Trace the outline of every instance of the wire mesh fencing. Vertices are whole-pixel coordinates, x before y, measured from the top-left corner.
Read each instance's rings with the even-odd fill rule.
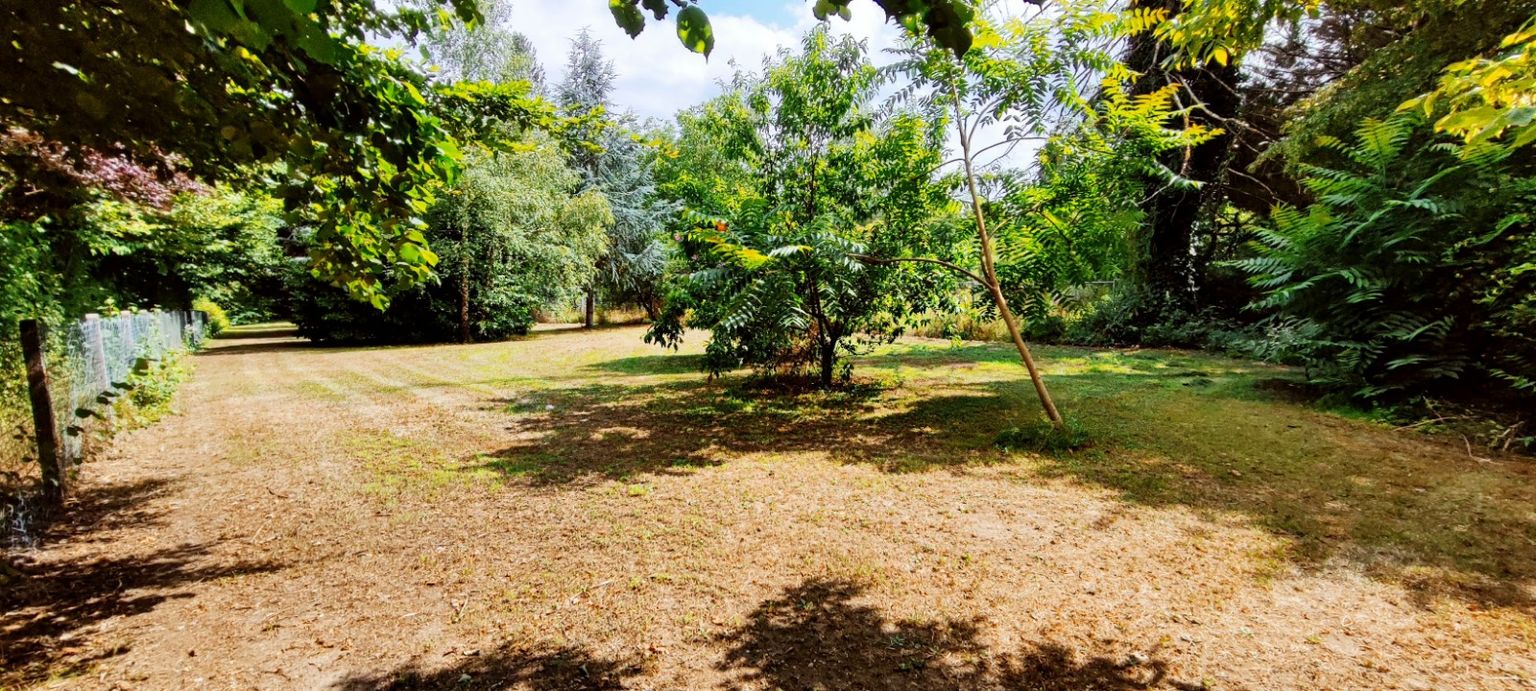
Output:
[[[198,311],[156,311],[122,313],[108,317],[89,315],[63,328],[48,344],[57,350],[48,357],[50,388],[56,429],[62,432],[58,441],[58,454],[61,465],[79,463],[88,452],[89,442],[103,426],[112,424],[114,400],[125,392],[136,368],[197,346],[206,334],[206,315]]]
[[[147,400],[155,405],[164,400],[166,382],[154,363],[198,346],[207,333],[207,315],[197,311],[126,312],[108,317],[92,316],[47,330],[36,320],[20,320],[18,341],[8,343],[7,358],[19,357],[23,362],[8,363],[7,378],[23,374],[12,366],[24,363],[25,387],[7,386],[4,419],[18,431],[16,442],[31,447],[31,452],[6,446],[7,453],[18,451],[34,458],[8,456],[0,468],[0,545],[29,545],[36,518],[61,510],[76,468],[92,451],[93,441],[106,438],[113,430],[118,403],[140,389],[152,392]],[[20,423],[18,406],[31,409],[31,424]],[[137,413],[140,401],[130,397],[131,404],[120,409]]]

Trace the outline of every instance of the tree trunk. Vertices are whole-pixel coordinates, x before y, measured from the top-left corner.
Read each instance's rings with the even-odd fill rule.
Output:
[[[1046,416],[1056,429],[1064,428],[1064,422],[1039,372],[1029,348],[1023,338],[1017,320],[1009,307],[1001,289],[996,272],[993,246],[987,230],[972,160],[970,140],[964,124],[959,95],[956,91],[954,106],[965,174],[971,201],[971,205],[981,249],[982,275],[987,283],[986,287],[1007,327],[1013,342],[1028,373]]]
[[[467,252],[462,252],[459,287],[459,305],[460,343],[470,343],[472,340],[470,314],[470,291],[469,258]]]
[[[1207,183],[1196,189],[1171,188],[1166,180],[1148,178],[1145,185],[1150,198],[1147,207],[1146,241],[1135,272],[1143,284],[1151,301],[1135,318],[1144,325],[1160,321],[1171,311],[1192,312],[1196,305],[1196,269],[1192,252],[1194,228],[1207,201],[1221,194],[1221,182],[1230,158],[1230,135],[1222,135],[1186,150],[1169,152],[1162,163],[1185,179]],[[1170,71],[1164,67],[1168,47],[1147,31],[1130,38],[1126,56],[1126,65],[1141,74],[1131,88],[1132,95],[1148,94],[1175,82],[1186,89],[1179,97],[1200,103],[1208,113],[1197,109],[1188,116],[1188,124],[1200,124],[1210,128],[1231,127],[1225,120],[1236,117],[1242,102],[1237,91],[1238,73],[1236,65],[1220,66],[1212,64]],[[1171,18],[1181,12],[1184,0],[1133,0],[1130,7],[1166,10]]]
[[[590,329],[594,327],[595,304],[594,289],[589,286],[585,291],[584,314],[584,327]]]
[[[467,222],[461,218],[460,223],[459,252],[459,318],[460,342],[466,344],[472,341],[470,315],[470,295],[471,291],[470,270],[471,263],[470,248],[468,241],[469,227]]]
[[[836,354],[837,342],[829,339],[820,345],[820,365],[819,380],[821,389],[830,389],[833,383],[836,360]]]

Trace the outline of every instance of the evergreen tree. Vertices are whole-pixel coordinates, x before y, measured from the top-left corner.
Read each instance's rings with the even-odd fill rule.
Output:
[[[582,115],[605,112],[609,106],[609,98],[617,75],[613,63],[602,55],[601,42],[593,37],[588,29],[583,29],[572,41],[568,54],[566,74],[556,91],[555,99],[567,114]],[[597,187],[603,150],[579,145],[570,150],[573,165],[585,178],[586,187]],[[595,307],[595,286],[588,286],[585,297],[584,323],[587,328],[593,327]],[[579,139],[583,141],[594,141],[597,133],[588,128]]]
[[[657,289],[663,273],[668,254],[664,239],[666,224],[677,215],[679,206],[663,199],[658,193],[655,174],[655,152],[621,129],[605,134],[596,186],[608,199],[615,221],[609,230],[609,253],[600,264],[598,278],[603,296],[611,303],[639,305],[652,320],[658,316],[660,297]]]

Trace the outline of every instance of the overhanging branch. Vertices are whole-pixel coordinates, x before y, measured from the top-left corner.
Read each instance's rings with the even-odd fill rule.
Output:
[[[965,268],[951,262],[935,258],[919,257],[897,258],[887,258],[861,254],[850,253],[849,256],[863,263],[875,265],[892,265],[902,263],[923,263],[932,264],[948,268],[965,276],[984,286],[990,285],[983,277]]]

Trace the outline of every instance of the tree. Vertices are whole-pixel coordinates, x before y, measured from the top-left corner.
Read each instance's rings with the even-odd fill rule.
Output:
[[[1010,150],[1025,141],[1045,139],[1048,128],[1067,110],[1082,107],[1086,102],[1079,94],[1082,67],[1095,67],[1095,61],[1082,62],[1096,52],[1089,47],[1107,34],[1114,16],[1104,12],[1091,12],[1087,23],[1073,25],[1065,22],[1007,22],[1000,31],[984,20],[975,23],[979,46],[957,57],[920,42],[910,43],[893,72],[907,76],[912,83],[899,97],[918,99],[922,108],[946,120],[955,133],[959,149],[953,161],[959,163],[976,241],[976,270],[954,265],[948,267],[980,285],[1006,327],[1031,380],[1046,417],[1055,428],[1062,429],[1065,424],[1050,395],[1003,289],[997,266],[998,255],[981,190],[980,158],[992,148]],[[974,137],[983,125],[1007,123],[1003,140],[991,145],[976,144]],[[867,257],[870,262],[929,261],[933,258]],[[1078,31],[1063,31],[1060,45],[1050,32],[1076,26]],[[1097,61],[1099,68],[1111,64],[1107,61]]]
[[[282,195],[295,218],[316,227],[312,266],[319,275],[347,287],[353,295],[383,307],[391,290],[428,278],[436,257],[423,241],[418,222],[436,182],[451,182],[459,171],[463,139],[497,122],[553,125],[552,112],[524,88],[434,81],[403,60],[399,51],[379,49],[366,41],[411,43],[439,24],[479,19],[475,0],[427,0],[419,4],[383,7],[373,0],[246,2],[223,0],[41,3],[7,0],[0,8],[6,33],[0,51],[8,76],[0,86],[0,131],[24,130],[61,145],[74,156],[119,155],[168,176],[177,167],[206,182],[243,180],[256,165],[282,164],[270,170],[286,184]],[[969,45],[969,7],[964,0],[876,0],[891,15],[961,52]],[[681,42],[706,56],[713,43],[712,29],[702,8],[673,0]],[[616,22],[633,36],[645,27],[644,8],[660,21],[672,9],[662,0],[610,1]],[[821,0],[813,10],[820,17],[848,12],[844,0]]]
[[[449,79],[500,82],[526,82],[541,91],[543,78],[542,69],[527,38],[506,28],[510,19],[511,5],[504,0],[491,0],[480,5],[482,20],[471,24],[442,26],[427,34],[422,46],[426,55]],[[434,210],[440,227],[444,209],[457,209],[460,216],[451,229],[435,228],[437,236],[452,244],[454,267],[449,272],[458,289],[459,341],[467,343],[474,339],[478,331],[482,337],[511,330],[502,328],[475,328],[473,324],[472,285],[488,285],[486,277],[476,275],[471,263],[484,250],[495,230],[486,228],[483,223],[471,223],[466,215],[473,212],[463,207],[461,198],[458,204],[439,205]],[[484,190],[485,185],[454,185],[451,194],[475,196],[475,192]],[[515,313],[525,313],[529,309],[508,306]],[[507,128],[504,132],[515,133],[516,128]],[[477,145],[484,155],[484,145]]]
[[[603,135],[603,154],[600,160],[596,186],[608,200],[614,216],[614,223],[609,226],[609,244],[607,253],[599,262],[598,282],[606,299],[612,303],[639,305],[653,321],[659,314],[661,296],[658,290],[668,259],[668,246],[665,240],[667,226],[677,218],[680,206],[661,197],[656,178],[656,148],[641,142],[621,124]]]
[[[608,111],[613,84],[617,76],[613,63],[602,55],[601,42],[594,38],[588,30],[584,29],[572,41],[567,58],[566,76],[556,90],[556,98],[563,110],[569,114],[602,116]],[[596,188],[600,182],[601,167],[607,154],[603,149],[594,144],[600,137],[601,125],[596,123],[580,132],[580,141],[572,146],[570,153],[574,166],[584,175],[584,185]],[[594,321],[596,287],[589,284],[584,293],[584,326],[591,329]]]
[[[936,128],[909,114],[879,114],[873,103],[880,79],[858,43],[851,38],[831,39],[823,28],[807,33],[797,54],[783,53],[759,75],[738,75],[730,92],[681,117],[679,155],[665,175],[668,191],[691,210],[696,228],[679,239],[688,274],[680,277],[646,339],[673,347],[682,339],[685,313],[691,325],[712,330],[705,365],[714,374],[746,364],[764,371],[813,372],[820,387],[831,386],[863,344],[894,339],[908,319],[951,293],[954,279],[925,265],[879,266],[861,264],[853,257],[866,254],[950,256],[958,238],[945,188],[932,183],[931,172],[939,163]]]
[[[537,135],[523,140],[522,151],[494,153],[482,150],[469,155],[466,172],[454,186],[440,191],[427,217],[426,237],[441,254],[436,281],[400,293],[384,312],[358,304],[304,274],[295,277],[295,318],[306,337],[327,341],[389,341],[424,342],[491,340],[527,332],[537,310],[572,297],[590,281],[593,262],[605,243],[603,227],[613,221],[605,199],[597,192],[580,190],[581,176],[569,167],[558,145]]]
[[[1134,320],[1143,326],[1194,312],[1196,292],[1193,256],[1195,228],[1203,211],[1208,211],[1218,193],[1231,155],[1230,137],[1221,132],[1189,147],[1162,152],[1163,160],[1144,181],[1146,217],[1135,268],[1136,289],[1141,303]],[[1132,96],[1154,94],[1171,85],[1176,86],[1178,99],[1194,106],[1185,115],[1190,124],[1212,131],[1219,130],[1239,114],[1238,62],[1230,56],[1181,66],[1172,56],[1173,49],[1150,28],[1130,34],[1125,59],[1126,67],[1137,74],[1130,88]],[[1133,15],[1163,17],[1165,22],[1175,21],[1185,4],[1184,0],[1132,0],[1128,11]],[[1196,181],[1200,184],[1170,185],[1162,170],[1174,170],[1178,179]]]
[[[318,274],[348,287],[352,294],[384,305],[388,286],[410,284],[428,277],[434,259],[414,219],[429,206],[431,185],[457,175],[461,138],[494,122],[550,123],[553,115],[521,87],[431,82],[395,51],[376,48],[365,41],[392,37],[410,41],[439,21],[475,19],[473,0],[443,0],[439,15],[412,8],[384,10],[369,0],[240,3],[229,0],[199,0],[188,3],[128,0],[120,3],[4,3],[7,40],[0,42],[0,58],[7,66],[7,78],[0,86],[0,129],[29,131],[80,156],[90,151],[122,156],[160,170],[173,166],[207,181],[244,179],[254,170],[280,171],[286,204],[316,228],[313,267]]]
[[[535,94],[542,94],[545,88],[545,76],[532,42],[523,34],[512,30],[512,5],[510,0],[479,0],[478,7],[481,17],[477,22],[435,27],[424,35],[421,45],[427,51],[429,60],[441,70],[442,77],[450,81],[486,81],[498,83],[527,82]]]

